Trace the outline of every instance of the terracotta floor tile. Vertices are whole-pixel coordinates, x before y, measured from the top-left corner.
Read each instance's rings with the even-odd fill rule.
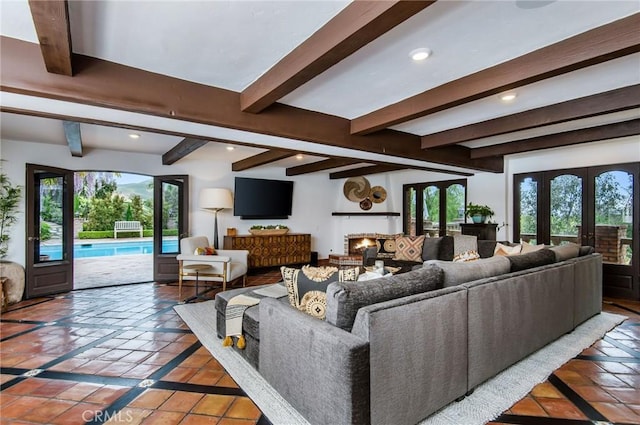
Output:
[[[589,379],[583,376],[579,373],[572,370],[558,370],[553,373],[557,376],[564,382],[568,384],[575,385],[593,385],[593,382]]]
[[[239,387],[235,381],[228,374],[224,374],[221,379],[216,382],[215,385],[217,386],[231,388],[239,388]]]
[[[215,425],[219,423],[220,418],[214,416],[210,416],[194,414],[187,414],[183,420],[179,425]]]
[[[70,358],[59,363],[51,367],[49,370],[60,371],[65,372],[69,372],[74,370],[90,361],[89,359],[77,358]]]
[[[571,419],[587,419],[585,415],[578,410],[572,403],[565,399],[559,399],[537,398],[536,400],[551,417]]]
[[[597,362],[597,365],[601,367],[605,371],[610,373],[619,374],[627,374],[638,373],[632,369],[624,364],[615,362]]]
[[[25,414],[20,417],[20,419],[40,423],[46,423],[76,405],[76,403],[71,401],[63,400],[48,399],[34,406]]]
[[[511,407],[510,412],[517,415],[534,416],[542,416],[547,417],[548,415],[542,407],[531,397],[527,396],[515,404]]]
[[[204,366],[212,359],[211,355],[203,355],[193,354],[178,365],[181,367],[195,368],[199,368]]]
[[[105,423],[111,425],[119,424],[120,425],[124,424],[129,425],[138,425],[142,423],[145,419],[153,413],[153,411],[148,409],[143,409],[127,407],[117,412],[116,415],[110,417]]]
[[[138,364],[134,363],[130,363],[119,361],[113,361],[110,365],[99,371],[99,375],[104,376],[112,376],[116,377],[121,376],[133,368]]]
[[[85,402],[103,404],[110,404],[121,396],[130,389],[129,388],[120,386],[106,385],[101,388],[97,390],[89,395],[84,399]]]
[[[175,355],[170,353],[154,353],[140,363],[145,364],[158,365],[162,366],[166,364],[175,358]]]
[[[57,359],[58,356],[43,355],[37,355],[15,365],[15,367],[23,368],[28,369],[33,369],[38,368],[43,365]]]
[[[201,369],[191,378],[190,378],[188,382],[194,384],[210,385],[214,385],[224,375],[224,371],[215,370],[211,370]]]
[[[231,404],[234,400],[234,397],[230,396],[222,395],[215,395],[207,394],[195,406],[192,411],[193,413],[209,415],[216,416],[223,416],[228,409]]]
[[[144,419],[143,425],[177,425],[181,423],[183,418],[185,417],[185,413],[180,412],[158,411],[154,411],[151,415]]]
[[[58,394],[56,398],[75,401],[81,401],[102,387],[103,386],[99,384],[89,383],[82,383],[84,382],[76,383],[74,382],[73,386]]]
[[[190,412],[193,407],[203,398],[204,394],[196,393],[184,392],[177,391],[166,400],[159,408],[161,410],[183,412]]]
[[[38,405],[45,401],[45,399],[27,396],[23,396],[13,402],[7,406],[3,406],[2,411],[2,417],[7,418],[21,418],[34,408],[32,407]]]
[[[615,376],[619,379],[624,382],[631,387],[638,389],[640,389],[640,375],[634,374],[635,375],[627,374],[616,374]]]
[[[91,360],[78,367],[73,370],[74,373],[93,374],[97,374],[101,370],[109,366],[110,366],[111,362],[107,361],[97,360]]]
[[[628,387],[629,385],[623,381],[622,381],[615,375],[607,373],[602,373],[598,374],[593,374],[589,377],[592,381],[601,386],[606,387]]]
[[[130,403],[129,406],[134,407],[149,409],[157,409],[161,405],[168,399],[173,395],[173,391],[166,390],[152,389],[147,389]]]
[[[107,352],[101,355],[97,358],[99,360],[116,361],[129,354],[131,354],[132,350],[125,350],[118,348],[119,349],[114,349]]]
[[[104,406],[88,403],[78,403],[56,417],[50,420],[50,423],[58,425],[81,425],[94,418],[97,412],[100,412]]]
[[[66,381],[46,380],[45,384],[33,390],[30,395],[40,397],[53,398],[62,392],[74,386],[76,384],[71,381]]]
[[[160,365],[156,365],[138,364],[132,368],[121,375],[122,377],[142,379],[148,378],[152,374],[156,371],[162,367]]]
[[[629,403],[627,404],[635,403],[640,404],[638,403],[639,395],[637,389],[633,388],[605,387],[604,389],[610,394],[614,396],[618,400],[623,403]]]
[[[28,378],[18,383],[3,391],[3,393],[15,395],[29,395],[38,388],[45,385],[46,381],[38,378]]]
[[[251,420],[241,419],[222,417],[218,423],[220,425],[254,425],[255,421]]]
[[[599,348],[599,350],[603,352],[605,355],[613,357],[622,357],[633,358],[633,356],[625,351],[621,349],[617,348]]]
[[[606,403],[594,402],[593,406],[611,422],[629,423],[633,424],[636,423],[640,423],[640,416],[630,409],[623,404],[615,403]]]
[[[152,353],[145,351],[132,351],[131,353],[121,358],[120,361],[132,363],[139,363],[148,358],[152,355]]]
[[[246,397],[237,397],[225,415],[225,417],[241,419],[257,420],[261,416],[261,412],[256,406],[250,398]]]
[[[161,378],[166,381],[178,382],[187,383],[198,371],[198,369],[192,368],[176,367],[163,377]]]
[[[535,386],[530,393],[535,397],[556,398],[563,398],[562,394],[549,382],[545,382]]]
[[[572,389],[587,401],[592,402],[598,401],[599,402],[617,402],[617,399],[610,394],[605,390],[598,386],[572,386]]]

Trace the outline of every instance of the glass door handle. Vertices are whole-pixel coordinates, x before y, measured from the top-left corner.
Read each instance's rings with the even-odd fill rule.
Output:
[[[39,241],[39,238],[37,237],[33,237],[31,236],[26,239],[30,242],[36,241]]]

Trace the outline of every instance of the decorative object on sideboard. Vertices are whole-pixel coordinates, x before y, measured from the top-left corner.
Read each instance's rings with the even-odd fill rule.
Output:
[[[199,202],[200,208],[214,212],[214,236],[213,240],[214,244],[214,248],[219,249],[218,238],[218,227],[217,216],[218,212],[224,209],[229,209],[233,208],[233,199],[229,189],[217,188],[205,188],[200,191]]]
[[[359,202],[368,197],[371,191],[371,187],[369,181],[365,177],[359,176],[361,177],[354,177],[347,179],[343,187],[343,192],[345,197],[349,200],[353,202]]]
[[[375,186],[371,188],[370,195],[369,197],[373,203],[381,203],[385,201],[387,196],[386,190],[381,186]]]
[[[359,205],[361,209],[366,211],[371,209],[373,204],[372,203],[371,199],[367,198],[361,200]]]
[[[237,234],[237,229],[233,227],[229,228],[227,228],[226,236],[236,236]]]
[[[273,235],[283,235],[288,233],[289,229],[287,226],[281,225],[269,225],[265,226],[261,225],[254,225],[249,229],[249,233],[253,235],[266,235],[264,236]]]
[[[465,216],[471,218],[473,222],[477,224],[481,223],[485,223],[487,219],[492,217],[495,213],[489,206],[485,205],[481,205],[470,203],[466,207]]]

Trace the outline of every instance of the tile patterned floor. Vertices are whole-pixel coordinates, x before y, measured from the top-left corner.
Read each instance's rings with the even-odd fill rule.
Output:
[[[262,425],[270,422],[198,341],[172,309],[177,301],[177,286],[148,283],[77,291],[57,296],[27,301],[12,306],[0,319],[0,424],[81,424],[85,423]],[[547,381],[535,387],[530,393],[491,424],[591,424],[595,423],[640,424],[640,303],[609,299],[603,306],[605,310],[626,315],[630,318],[575,358],[553,373]],[[250,286],[278,281],[278,271],[248,277]],[[186,295],[193,295],[193,287],[188,287]]]

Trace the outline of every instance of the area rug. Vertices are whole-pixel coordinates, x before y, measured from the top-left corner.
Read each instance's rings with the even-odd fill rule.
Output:
[[[627,318],[623,316],[604,312],[582,324],[571,333],[564,336],[514,365],[481,385],[469,396],[459,402],[451,403],[420,423],[424,425],[467,425],[484,424],[494,419],[527,394],[537,384],[545,381],[550,374],[599,339],[608,331]],[[173,307],[200,341],[227,371],[240,387],[254,402],[271,422],[276,425],[283,424],[292,425],[309,423],[296,410],[273,389],[235,350],[224,347],[216,335],[216,316],[214,300],[200,303],[179,305]]]

